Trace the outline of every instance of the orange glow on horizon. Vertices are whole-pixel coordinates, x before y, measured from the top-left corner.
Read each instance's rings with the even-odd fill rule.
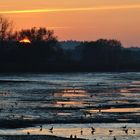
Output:
[[[140,27],[139,29],[140,21],[140,0],[97,0],[99,1],[93,0],[69,0],[71,1],[61,0],[31,0],[27,1],[27,0],[22,1],[16,0],[0,0],[0,15],[1,15],[13,21],[14,25],[14,30],[18,31],[24,29],[29,29],[33,27],[45,27],[51,30],[54,30],[56,36],[58,36],[58,40],[62,41],[65,40],[70,40],[89,41],[96,40],[100,38],[112,39],[116,39],[122,42],[123,46],[126,47],[136,46],[140,47],[140,38],[139,40],[140,32]]]

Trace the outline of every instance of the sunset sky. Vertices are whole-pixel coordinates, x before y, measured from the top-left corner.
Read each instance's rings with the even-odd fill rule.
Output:
[[[140,0],[23,0],[0,0],[0,14],[13,20],[15,28],[18,30],[22,28],[28,28],[36,26],[38,27],[41,26],[49,28],[54,30],[56,35],[58,36],[59,40],[95,40],[101,38],[114,38],[120,40],[126,47],[131,45],[136,46],[140,46]]]

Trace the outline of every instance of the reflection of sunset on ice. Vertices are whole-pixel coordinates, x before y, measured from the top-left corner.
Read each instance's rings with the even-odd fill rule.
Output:
[[[78,98],[83,97],[84,98],[89,96],[86,90],[82,89],[65,89],[62,91],[54,94],[55,97],[64,97],[73,98],[77,98],[80,97]]]

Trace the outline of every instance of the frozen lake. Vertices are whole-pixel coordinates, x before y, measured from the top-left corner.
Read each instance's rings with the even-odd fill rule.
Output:
[[[72,135],[76,135],[79,137],[92,139],[94,137],[98,139],[103,136],[108,138],[113,138],[113,136],[119,137],[120,135],[125,137],[127,139],[126,135],[120,127],[126,124],[129,128],[129,138],[139,136],[140,122],[140,73],[134,72],[130,72],[126,73],[69,73],[61,74],[63,73],[55,74],[0,74],[0,113],[1,129],[0,134],[16,133],[18,134],[22,133],[26,134],[29,130],[27,129],[31,128],[32,133],[39,134],[49,134],[48,130],[52,125],[55,127],[53,135],[64,136],[62,135],[69,137],[70,133],[68,132],[72,132]],[[92,124],[96,129],[95,135],[92,135],[90,129]],[[38,128],[41,123],[44,128],[42,132],[38,131]],[[113,133],[109,136],[109,130],[113,128]],[[80,134],[81,128],[83,129],[83,135]],[[133,134],[133,129],[135,129],[137,133]],[[22,125],[14,123],[19,121]],[[24,129],[22,127],[30,127]],[[6,131],[2,130],[6,127]],[[7,121],[10,125],[8,127]]]

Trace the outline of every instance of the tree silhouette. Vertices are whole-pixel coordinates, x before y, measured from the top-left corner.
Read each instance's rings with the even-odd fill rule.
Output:
[[[59,42],[54,34],[54,30],[47,30],[46,28],[42,27],[39,28],[33,27],[30,29],[23,29],[19,31],[12,32],[13,28],[12,22],[6,18],[0,16],[0,68],[1,66],[0,72],[13,71],[13,72],[18,71],[16,72],[25,71],[31,71],[31,72],[35,71],[39,72],[42,71],[46,72],[47,71],[101,71],[109,71],[132,70],[140,70],[140,49],[128,49],[123,47],[120,41],[112,39],[98,39],[97,41],[83,42],[78,42],[76,46],[71,41],[70,45],[69,42]],[[27,38],[32,42],[28,44],[24,43],[20,43],[20,40],[24,39]],[[72,49],[68,49],[68,46],[73,46]]]
[[[42,27],[38,28],[34,27],[30,29],[22,29],[21,31],[17,32],[17,36],[18,40],[25,38],[29,38],[32,42],[35,41],[56,41],[57,39],[56,35],[55,37],[54,35],[54,31],[50,30],[45,29],[47,28]]]
[[[10,38],[12,35],[13,26],[13,22],[2,16],[0,16],[0,41],[4,41],[5,40],[10,39]]]
[[[120,41],[113,39],[108,40],[106,39],[100,39],[98,40],[94,43],[98,46],[105,47],[111,47],[115,49],[116,48],[122,48],[122,45]]]

